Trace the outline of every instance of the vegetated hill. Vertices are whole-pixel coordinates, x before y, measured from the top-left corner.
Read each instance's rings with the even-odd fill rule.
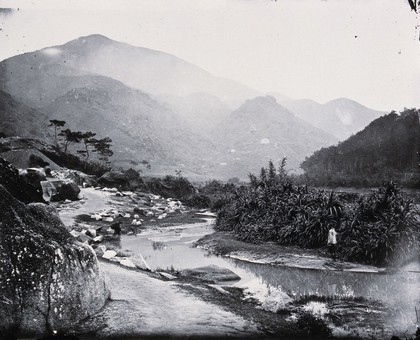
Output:
[[[223,102],[218,97],[205,93],[199,92],[201,93],[194,93],[184,97],[176,96],[158,96],[170,109],[176,113],[186,122],[192,130],[200,133],[201,134],[209,136],[212,128],[228,116],[232,110]]]
[[[420,127],[419,118],[420,110],[412,109],[407,109],[399,115],[393,112],[375,120],[362,131],[336,146],[321,149],[305,160],[302,164],[306,177],[310,182],[322,185],[334,185],[338,186],[353,185],[371,186],[380,184],[386,180],[396,180],[406,185],[420,187]]]
[[[0,136],[4,136],[6,137],[18,135],[26,137],[28,136],[33,137],[47,138],[47,133],[46,128],[40,129],[39,126],[39,122],[45,122],[47,116],[44,112],[29,107],[23,104],[4,91],[0,90]]]
[[[285,156],[287,160],[288,169],[299,173],[299,165],[308,154],[321,147],[330,145],[337,142],[336,138],[298,118],[292,113],[277,103],[274,97],[266,96],[252,99],[247,101],[214,129],[217,142],[224,151],[220,156],[217,172],[228,174],[234,174],[238,177],[245,178],[250,172],[254,173],[260,169],[262,165],[267,163],[270,159],[277,163]]]
[[[139,162],[146,160],[152,165],[154,174],[171,172],[183,166],[193,173],[202,169],[202,165],[208,162],[214,147],[211,143],[192,132],[185,126],[186,124],[171,111],[141,91],[129,88],[109,78],[103,77],[107,85],[95,88],[76,88],[55,99],[43,109],[50,116],[67,122],[66,126],[75,131],[92,131],[97,133],[97,138],[110,137],[113,142],[112,150],[114,151],[113,164],[124,165],[130,161]],[[108,89],[112,82],[116,83],[116,87],[112,91]],[[207,154],[202,150],[210,150]]]
[[[352,100],[344,98],[339,98],[324,104],[320,104],[312,100],[305,99],[297,100],[280,100],[280,104],[287,108],[298,116],[314,126],[319,128],[335,136],[341,141],[360,131],[375,119],[385,114],[385,112],[376,111],[368,108]]]
[[[6,90],[13,95],[18,95],[22,90],[23,80],[32,83],[37,76],[37,72],[41,68],[44,73],[48,74],[53,66],[55,73],[62,72],[66,75],[82,75],[86,73],[93,73],[113,78],[133,87],[155,95],[160,94],[166,94],[184,96],[197,92],[204,92],[220,97],[223,101],[238,105],[245,99],[258,95],[258,92],[246,86],[230,80],[215,77],[206,71],[175,56],[162,52],[134,46],[112,40],[100,35],[91,35],[73,40],[63,45],[45,48],[41,50],[10,58],[0,63],[0,73],[6,77]],[[60,68],[64,65],[70,68]]]

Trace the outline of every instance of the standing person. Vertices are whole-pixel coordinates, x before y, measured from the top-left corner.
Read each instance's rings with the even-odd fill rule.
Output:
[[[337,238],[336,240],[337,233],[334,227],[335,226],[332,226],[329,231],[328,234],[328,242],[327,240],[328,249],[331,254],[334,261],[336,260],[336,250]]]

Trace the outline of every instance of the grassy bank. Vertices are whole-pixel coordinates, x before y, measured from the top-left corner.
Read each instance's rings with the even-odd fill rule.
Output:
[[[286,245],[317,249],[326,247],[329,228],[335,227],[338,233],[338,239],[341,259],[376,265],[388,265],[417,256],[420,248],[420,234],[417,211],[412,199],[397,187],[395,183],[390,182],[366,195],[355,197],[317,189],[297,184],[284,172],[284,164],[277,170],[271,162],[267,168],[262,168],[259,176],[250,175],[250,185],[237,188],[232,195],[226,196],[225,203],[219,212],[215,228],[219,231],[231,231],[240,240],[255,243],[272,241],[281,245]]]

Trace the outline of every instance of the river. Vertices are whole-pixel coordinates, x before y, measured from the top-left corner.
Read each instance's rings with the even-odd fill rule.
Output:
[[[118,246],[123,250],[142,254],[149,266],[155,270],[177,270],[212,265],[230,269],[242,278],[232,285],[246,288],[246,292],[264,304],[267,300],[276,299],[278,304],[283,306],[292,299],[298,299],[310,295],[331,297],[334,301],[335,308],[348,309],[346,316],[351,315],[354,319],[347,319],[347,324],[336,328],[339,335],[345,329],[359,335],[368,336],[373,334],[360,332],[360,328],[374,329],[374,336],[395,333],[414,332],[417,323],[415,308],[420,308],[420,267],[418,263],[413,263],[401,268],[397,272],[385,274],[322,270],[312,270],[254,263],[210,254],[205,250],[193,247],[193,243],[200,238],[213,232],[212,221],[208,219],[206,222],[179,226],[149,229],[137,235],[123,235]],[[372,303],[358,303],[359,298],[367,299]]]

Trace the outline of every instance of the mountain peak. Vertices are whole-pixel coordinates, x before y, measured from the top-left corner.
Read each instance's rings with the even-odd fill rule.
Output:
[[[247,117],[247,119],[258,119],[271,117],[276,120],[287,117],[294,117],[293,113],[292,113],[282,106],[278,104],[276,100],[273,96],[268,95],[266,96],[259,96],[252,99],[247,100],[235,111],[232,114],[237,117]]]

